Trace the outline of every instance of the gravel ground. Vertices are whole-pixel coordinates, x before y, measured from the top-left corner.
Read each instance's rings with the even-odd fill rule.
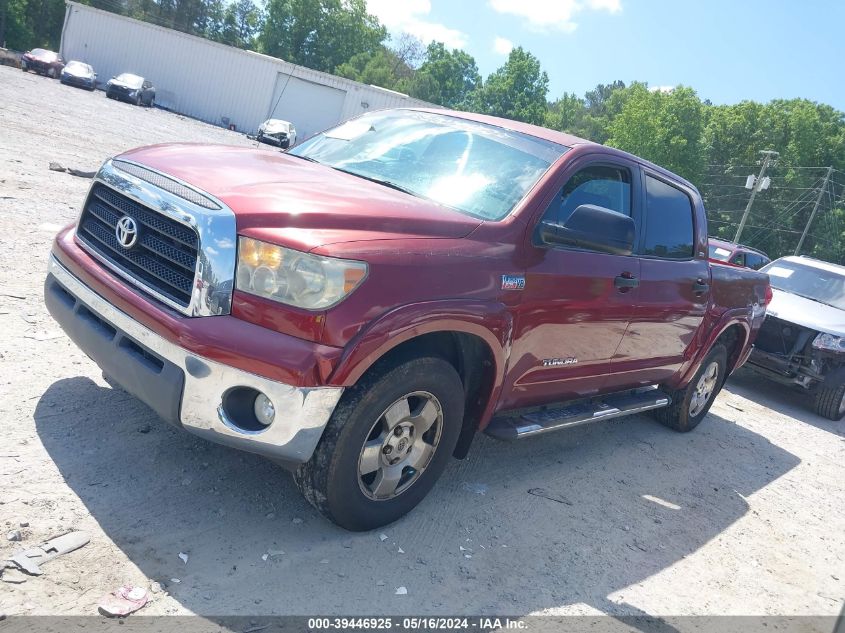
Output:
[[[327,523],[301,499],[288,474],[258,457],[201,441],[163,424],[144,405],[105,384],[97,367],[65,338],[43,308],[41,293],[51,239],[59,227],[75,219],[90,181],[47,169],[50,162],[92,171],[108,156],[137,145],[176,140],[248,144],[246,137],[165,112],[133,107],[7,67],[0,67],[0,412],[0,557],[73,528],[92,533],[89,545],[44,565],[44,575],[16,585],[0,581],[0,614],[95,614],[99,597],[122,584],[162,585],[144,614],[383,614],[387,613],[726,614],[836,615],[845,599],[845,425],[824,420],[809,412],[800,396],[742,371],[731,380],[699,430],[678,435],[643,417],[609,421],[508,445],[480,437],[465,462],[454,461],[435,490],[411,515],[378,533],[350,534]],[[8,542],[6,533],[18,529],[23,542]],[[528,493],[542,487],[558,500]]]

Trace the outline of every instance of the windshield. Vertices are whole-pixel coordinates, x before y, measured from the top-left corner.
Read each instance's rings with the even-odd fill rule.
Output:
[[[85,73],[87,74],[93,72],[90,66],[81,62],[72,61],[67,64],[68,65],[64,68],[70,72]]]
[[[711,244],[709,247],[709,258],[719,261],[727,262],[729,259],[732,251],[723,247]]]
[[[142,78],[136,75],[128,73],[124,73],[117,76],[116,80],[127,85],[132,88],[140,89],[143,82]]]
[[[380,182],[482,219],[499,220],[507,215],[557,159],[570,148],[549,141],[497,127],[433,113],[400,110],[379,112],[361,116],[308,140],[289,152],[346,172]]]
[[[36,48],[29,53],[34,57],[40,60],[49,62],[50,61],[55,61],[58,57],[57,53],[45,50],[45,49]]]
[[[761,272],[768,273],[772,287],[829,305],[841,310],[845,310],[845,272],[839,273],[791,261],[777,260],[762,268]]]

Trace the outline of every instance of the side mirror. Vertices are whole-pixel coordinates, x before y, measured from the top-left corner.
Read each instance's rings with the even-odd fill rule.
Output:
[[[611,254],[628,256],[633,252],[635,233],[635,225],[632,218],[600,206],[587,204],[577,206],[563,225],[543,221],[539,226],[539,238],[545,244],[577,247]]]

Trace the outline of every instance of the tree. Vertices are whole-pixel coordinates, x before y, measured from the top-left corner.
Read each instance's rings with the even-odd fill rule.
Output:
[[[387,31],[374,16],[367,13],[365,0],[268,0],[266,7],[266,17],[259,36],[260,49],[264,52],[291,62],[326,72],[331,72],[358,54],[375,51],[387,37]]]
[[[252,0],[238,0],[226,7],[222,20],[222,24],[218,35],[215,39],[223,43],[240,48],[252,48],[255,42],[255,37],[261,26],[262,18],[261,11],[255,5]]]
[[[392,50],[381,46],[374,52],[363,52],[354,56],[347,62],[337,67],[336,74],[343,77],[364,83],[402,92],[407,90],[413,70],[402,62]]]
[[[544,122],[549,79],[546,72],[542,70],[539,60],[520,46],[512,50],[505,64],[489,76],[485,83],[473,93],[472,107],[481,112],[540,125]]]
[[[418,98],[451,108],[467,108],[469,96],[482,84],[475,60],[470,54],[458,49],[448,50],[442,42],[431,42],[425,51],[425,59],[415,76],[411,89],[411,94]]]
[[[690,180],[696,180],[704,173],[705,155],[702,137],[704,126],[703,105],[691,88],[678,87],[669,92],[652,91],[643,83],[634,83],[627,89],[615,91],[608,103],[608,107],[615,107],[614,101],[624,103],[609,125],[609,145],[628,151],[662,166]]]

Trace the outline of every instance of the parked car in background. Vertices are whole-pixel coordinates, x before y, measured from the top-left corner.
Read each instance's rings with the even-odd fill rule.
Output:
[[[814,410],[820,415],[832,420],[841,420],[845,415],[845,267],[806,257],[783,257],[760,270],[768,274],[773,291],[773,297],[749,361],[749,367],[780,383],[799,386],[813,395]]]
[[[62,84],[85,88],[92,91],[96,88],[96,73],[91,65],[78,61],[70,61],[65,66],[61,73],[61,82]]]
[[[476,431],[503,440],[517,440],[594,421],[651,411],[659,422],[676,431],[689,432],[703,420],[728,375],[744,363],[764,317],[769,278],[757,271],[710,264],[707,251],[707,220],[699,191],[679,176],[630,154],[538,126],[465,112],[395,109],[364,114],[282,153],[223,146],[172,144],[134,149],[104,163],[93,183],[76,226],[64,228],[54,242],[45,289],[46,307],[64,330],[112,379],[176,426],[230,446],[262,454],[290,468],[303,495],[326,517],[351,530],[371,529],[395,520],[419,504],[454,456],[465,457]]]
[[[64,67],[64,62],[58,53],[40,48],[35,48],[21,56],[21,69],[25,72],[30,70],[40,74],[45,75],[51,78],[58,78]]]
[[[123,73],[107,81],[106,92],[106,97],[128,102],[137,105],[153,106],[155,99],[155,89],[151,81],[137,75],[129,73]]]
[[[293,124],[287,121],[276,119],[268,119],[261,124],[256,138],[259,142],[276,145],[284,149],[294,146],[296,141],[296,130]]]
[[[712,237],[709,237],[709,257],[711,261],[718,263],[725,263],[737,266],[745,267],[757,270],[770,262],[770,258],[763,252],[746,246]]]

